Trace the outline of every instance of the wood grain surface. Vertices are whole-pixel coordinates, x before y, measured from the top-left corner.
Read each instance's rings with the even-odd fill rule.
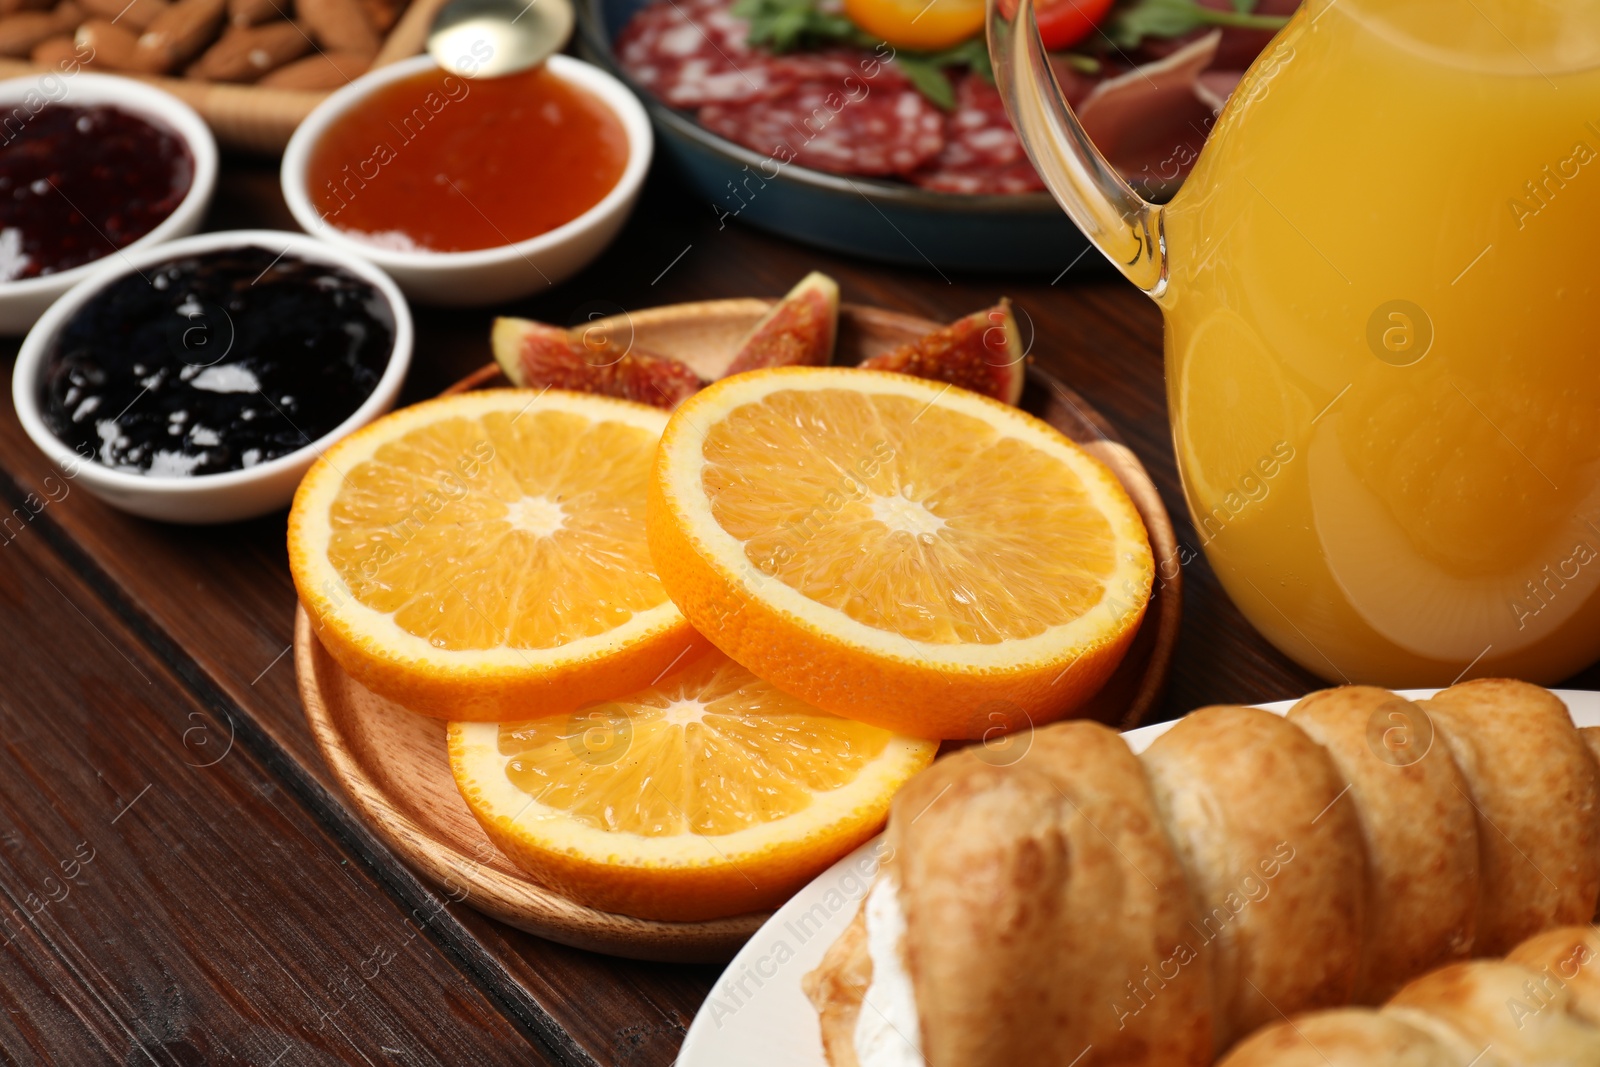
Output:
[[[31,448],[6,404],[0,431],[0,605],[6,677],[0,691],[7,771],[0,779],[0,898],[22,933],[0,951],[0,1060],[71,1063],[453,1063],[672,1064],[685,1027],[716,974],[711,968],[612,960],[531,937],[431,892],[354,815],[326,772],[301,713],[289,659],[295,598],[285,565],[283,515],[223,528],[177,529],[126,517],[98,503]],[[1206,704],[1291,698],[1323,684],[1279,655],[1241,619],[1206,566],[1179,494],[1166,417],[1158,312],[1090,254],[1046,278],[1001,278],[888,268],[810,251],[724,220],[658,165],[634,218],[615,246],[593,266],[552,293],[496,310],[566,324],[661,304],[738,295],[776,297],[813,267],[835,275],[847,299],[944,320],[1012,296],[1036,358],[1099,410],[1149,471],[1176,524],[1185,587],[1183,626],[1160,719]],[[416,358],[404,400],[429,397],[488,360],[488,311],[418,311]],[[208,228],[291,227],[272,164],[227,158]],[[96,850],[91,863],[69,869],[81,842]],[[1600,676],[1593,668],[1566,684],[1595,689]],[[231,731],[233,749],[213,767],[195,767],[220,753]],[[431,917],[414,938],[406,920],[414,913]]]
[[[9,651],[0,717],[4,756],[0,764],[0,986],[8,1012],[0,1013],[0,1045],[13,1057],[52,1063],[331,1063],[400,1058],[422,1064],[556,1062],[537,1048],[513,1054],[520,1035],[502,1012],[460,969],[430,931],[461,903],[423,890],[412,908],[392,894],[376,892],[358,857],[239,740],[230,710],[207,705],[143,645],[35,531],[7,544],[0,574],[0,640]]]

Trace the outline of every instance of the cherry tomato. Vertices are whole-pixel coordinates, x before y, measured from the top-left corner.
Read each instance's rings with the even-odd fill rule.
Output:
[[[985,0],[845,0],[844,9],[848,18],[863,30],[886,41],[894,47],[914,51],[938,51],[955,46],[981,32],[985,21]]]
[[[1088,36],[1106,16],[1115,0],[1035,0],[1035,11],[1042,41],[1047,50],[1059,50],[1067,48]],[[1017,0],[1000,0],[1001,9],[1008,19],[1014,17],[1018,6]]]

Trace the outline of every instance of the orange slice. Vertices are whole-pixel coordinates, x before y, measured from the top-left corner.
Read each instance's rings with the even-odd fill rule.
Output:
[[[458,786],[491,840],[519,866],[569,898],[608,911],[652,919],[701,920],[772,908],[881,828],[896,789],[933,759],[937,746],[822,712],[760,680],[715,651],[693,659],[657,683],[626,696],[568,715],[516,724],[451,723],[448,734],[451,764]]]
[[[1121,660],[1141,621],[1154,578],[1148,539],[1132,503],[1110,471],[1048,425],[1014,408],[960,389],[896,374],[840,368],[776,368],[722,380],[691,398],[673,415],[662,438],[648,513],[649,544],[661,581],[697,630],[752,672],[826,710],[902,733],[934,738],[982,737],[1002,724],[1040,723],[1067,715],[1096,692]]]
[[[648,558],[643,521],[650,467],[666,413],[643,405],[583,394],[506,389],[441,398],[395,412],[338,443],[313,465],[299,488],[289,517],[289,560],[299,596],[329,653],[364,686],[415,711],[442,718],[503,720],[562,711],[645,684],[700,641],[667,597]]]

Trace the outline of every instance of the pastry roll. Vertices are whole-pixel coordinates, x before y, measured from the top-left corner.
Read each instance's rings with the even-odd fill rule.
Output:
[[[1464,800],[1467,786],[1445,743],[1435,736],[1421,708],[1387,690],[1363,686],[1348,686],[1310,694],[1291,709],[1287,717],[1327,751],[1350,790],[1344,799],[1358,820],[1367,858],[1363,949],[1351,1003],[1381,1004],[1410,977],[1466,956],[1473,945],[1478,899],[1478,849],[1476,813]]]
[[[1227,1067],[1372,1067],[1382,1064],[1392,1067],[1466,1067],[1472,1056],[1462,1057],[1457,1042],[1443,1043],[1427,1031],[1398,1018],[1358,1009],[1327,1010],[1296,1020],[1294,1025],[1279,1025],[1263,1030],[1241,1043],[1227,1058]],[[1480,1062],[1472,1067],[1487,1067]]]
[[[1600,731],[1579,732],[1554,694],[1517,681],[1470,681],[1414,705],[1385,690],[1352,686],[1310,695],[1285,717],[1242,707],[1207,707],[1182,719],[1137,758],[1118,735],[1095,723],[1060,723],[1034,732],[1000,758],[978,747],[944,758],[906,785],[892,807],[885,864],[858,917],[806,980],[832,1067],[1200,1067],[1265,1024],[1227,1057],[1228,1067],[1302,1064],[1507,1067],[1600,1065],[1600,940],[1588,924],[1600,894]],[[1394,995],[1386,1008],[1286,1017]],[[1460,956],[1495,954],[1547,929],[1495,963],[1459,963]]]
[[[1219,1067],[1428,1067],[1585,1067],[1600,1063],[1600,1002],[1600,932],[1586,926],[1559,928],[1527,940],[1503,960],[1476,960],[1449,964],[1407,984],[1381,1009],[1348,1009],[1313,1013],[1282,1021],[1242,1041]]]
[[[1212,1056],[1210,969],[1193,955],[1198,925],[1184,877],[1139,761],[1118,734],[1096,723],[1075,722],[1036,732],[1025,755],[1012,766],[990,766],[977,748],[947,758],[909,783],[893,804],[888,842],[905,921],[904,962],[916,993],[923,1055],[929,1067],[1011,1067],[1046,1063],[1204,1065]]]
[[[1555,985],[1538,1009],[1524,1013],[1516,1010],[1518,1002],[1529,996],[1529,987],[1538,977],[1535,971],[1514,963],[1497,960],[1478,960],[1449,965],[1406,984],[1382,1011],[1414,1020],[1419,1013],[1439,1021],[1464,1038],[1473,1055],[1487,1055],[1481,1062],[1509,1064],[1513,1067],[1561,1067],[1600,1064],[1600,1030],[1570,1012],[1571,996],[1565,989]]]
[[[1197,948],[1212,975],[1214,1034],[1219,1053],[1240,1036],[1287,1013],[1348,1003],[1355,985],[1362,945],[1366,858],[1354,805],[1329,754],[1284,717],[1250,707],[1210,707],[1191,713],[1151,744],[1143,756],[1163,821],[1176,844],[1199,915]]]
[[[1508,1011],[1521,1017],[1544,1008],[1554,987],[1564,987],[1570,995],[1569,1012],[1600,1028],[1600,931],[1591,926],[1559,928],[1536,935],[1521,944],[1506,957],[1509,962],[1521,964],[1537,974],[1533,987],[1522,998],[1507,1005]]]
[[[1529,936],[1554,926],[1590,922],[1600,893],[1600,769],[1561,701],[1542,687],[1510,680],[1484,679],[1456,685],[1420,703],[1447,744],[1464,777],[1478,826],[1480,875],[1475,956],[1503,955]]]

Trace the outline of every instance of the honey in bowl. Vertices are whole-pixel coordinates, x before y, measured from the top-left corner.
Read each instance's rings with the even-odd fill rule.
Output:
[[[532,238],[572,221],[599,203],[620,179],[628,158],[627,136],[619,118],[597,97],[542,68],[500,78],[471,80],[434,69],[385,85],[333,122],[311,152],[307,181],[313,206],[328,222],[353,236],[398,251],[461,252],[504,246]]]

